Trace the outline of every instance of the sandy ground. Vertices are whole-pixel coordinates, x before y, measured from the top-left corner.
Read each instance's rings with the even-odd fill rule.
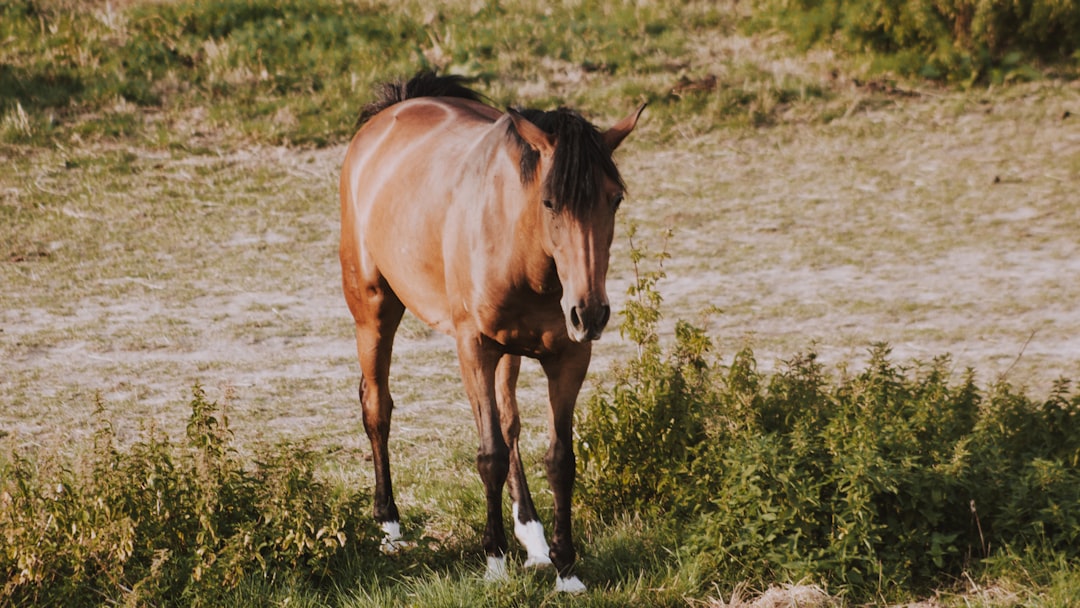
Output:
[[[667,328],[678,317],[706,324],[721,362],[749,343],[766,370],[804,349],[815,349],[833,372],[858,368],[872,342],[890,342],[898,362],[909,363],[951,353],[958,374],[970,365],[984,386],[1002,378],[1044,394],[1058,376],[1080,377],[1080,120],[1080,93],[1076,86],[1045,84],[982,100],[929,95],[874,107],[854,106],[848,116],[826,125],[794,125],[664,140],[647,127],[621,151],[620,163],[632,191],[621,220],[640,224],[639,242],[654,250],[664,246],[662,232],[671,229],[663,283]],[[350,321],[338,289],[336,175],[344,147],[321,150],[255,149],[224,154],[214,161],[232,172],[269,171],[309,203],[298,210],[262,209],[242,225],[206,242],[236,258],[264,256],[275,280],[254,280],[253,265],[224,265],[216,273],[203,268],[185,280],[186,258],[162,249],[156,263],[174,266],[168,280],[125,270],[66,286],[55,258],[0,260],[4,294],[0,304],[0,442],[23,449],[76,442],[93,431],[94,396],[99,393],[122,440],[134,440],[148,425],[181,434],[191,385],[198,381],[226,405],[240,442],[287,439],[313,442],[331,452],[367,452],[356,404],[356,368]],[[471,435],[471,419],[460,388],[451,340],[407,317],[395,350],[396,444],[400,450],[421,442],[455,442]],[[0,183],[5,203],[16,206],[33,189],[74,189],[48,167],[57,160],[45,154],[40,164]],[[528,428],[540,442],[543,400],[538,365],[526,365],[521,383]],[[632,276],[625,237],[617,236],[609,287],[617,311]],[[603,381],[603,370],[632,351],[613,327],[597,346],[592,382]],[[139,159],[168,179],[198,179],[197,159]],[[68,222],[88,222],[93,214],[75,197],[63,207]],[[140,249],[154,251],[154,225],[137,237]],[[100,246],[123,263],[127,243],[104,243]]]

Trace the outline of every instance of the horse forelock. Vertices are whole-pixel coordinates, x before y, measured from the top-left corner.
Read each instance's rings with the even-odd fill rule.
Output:
[[[548,112],[530,109],[520,110],[521,114],[555,139],[555,147],[552,165],[543,184],[544,196],[553,202],[556,211],[567,210],[578,217],[589,211],[602,194],[601,176],[605,176],[623,189],[624,183],[599,130],[575,111],[565,108]],[[523,184],[529,185],[536,181],[540,154],[519,136],[511,123],[508,128],[513,141],[519,146],[521,179]]]

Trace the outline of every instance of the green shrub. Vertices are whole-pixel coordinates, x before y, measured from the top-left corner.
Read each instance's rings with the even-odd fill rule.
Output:
[[[633,248],[632,258],[637,278],[624,309],[621,333],[638,345],[638,356],[614,372],[613,382],[593,394],[584,408],[587,414],[578,428],[582,489],[578,494],[581,500],[609,517],[625,511],[671,508],[670,497],[677,494],[690,449],[703,438],[703,420],[711,400],[706,356],[711,346],[704,333],[688,324],[681,323],[676,327],[677,344],[667,355],[661,351],[658,335],[660,297],[654,286],[664,275],[662,267],[652,272],[641,271],[642,252]]]
[[[55,472],[39,469],[41,464],[15,454],[0,476],[0,574],[6,582],[0,590],[0,603],[74,606],[110,603],[185,605],[214,604],[214,598],[248,578],[323,580],[342,560],[377,554],[377,531],[366,515],[367,495],[360,493],[342,495],[316,476],[317,459],[313,453],[290,446],[275,446],[249,472],[230,446],[231,436],[224,413],[195,386],[185,446],[174,446],[156,433],[123,451],[117,448],[100,401],[96,415],[99,425],[90,459],[85,466],[62,466]]]
[[[1080,4],[1050,0],[1026,0],[1022,2],[972,2],[965,0],[914,1],[890,0],[765,0],[760,4],[762,16],[791,33],[796,41],[804,48],[817,43],[836,44],[849,51],[874,55],[877,68],[935,79],[965,82],[1001,82],[1007,79],[1035,77],[1031,62],[1056,63],[1075,63],[1080,45]]]
[[[624,322],[624,333],[639,343],[639,355],[589,400],[579,432],[581,505],[605,520],[627,511],[682,521],[686,547],[693,553],[713,555],[718,580],[767,585],[775,581],[811,579],[858,600],[876,600],[926,590],[963,574],[985,558],[1008,552],[1044,551],[1068,561],[1080,556],[1080,400],[1063,380],[1044,403],[1035,402],[1002,382],[984,394],[970,369],[957,384],[951,381],[947,356],[906,369],[891,362],[887,345],[875,345],[864,371],[836,382],[826,376],[814,353],[796,356],[770,377],[758,372],[752,351],[741,350],[726,367],[708,361],[709,342],[702,331],[682,322],[676,325],[675,346],[665,355],[656,331],[660,316],[655,274],[638,276]]]
[[[1003,544],[1003,539],[1015,539],[1023,544],[1040,544],[1075,555],[1080,542],[1080,480],[1080,395],[1070,395],[1068,382],[1059,381],[1049,398],[1041,403],[1035,403],[1005,384],[999,385],[983,406],[971,442],[973,482],[979,491],[976,506],[983,515],[982,525],[989,541]]]

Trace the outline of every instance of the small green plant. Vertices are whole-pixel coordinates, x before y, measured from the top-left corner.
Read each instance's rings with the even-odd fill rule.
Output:
[[[95,416],[99,424],[89,462],[84,466],[61,465],[55,473],[41,470],[39,464],[16,454],[6,466],[0,486],[0,572],[6,582],[0,590],[0,602],[18,605],[99,605],[102,601],[138,605],[215,605],[215,598],[251,577],[275,580],[307,579],[313,582],[328,579],[338,565],[377,554],[377,532],[366,516],[366,494],[340,492],[317,477],[318,458],[310,451],[286,445],[267,450],[252,470],[246,469],[231,446],[231,433],[223,410],[195,386],[184,446],[174,446],[155,432],[124,451],[118,448],[99,397]]]
[[[610,383],[593,394],[585,406],[586,415],[578,428],[582,489],[579,494],[583,503],[600,507],[601,514],[610,517],[620,512],[669,508],[688,461],[688,453],[703,437],[703,420],[711,400],[706,357],[712,345],[703,332],[683,322],[676,327],[676,346],[668,353],[663,353],[659,338],[660,305],[662,300],[655,284],[664,277],[662,262],[666,254],[658,254],[658,268],[653,271],[642,270],[641,264],[648,254],[632,245],[635,229],[630,227],[631,257],[635,271],[635,281],[629,289],[619,332],[639,346],[637,357],[615,371]]]

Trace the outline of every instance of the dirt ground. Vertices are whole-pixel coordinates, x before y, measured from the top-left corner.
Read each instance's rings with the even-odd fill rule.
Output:
[[[872,342],[889,342],[896,360],[907,364],[950,353],[957,373],[973,366],[983,387],[1002,378],[1042,395],[1058,377],[1080,375],[1080,87],[1047,82],[987,96],[924,94],[877,105],[854,104],[846,116],[829,123],[667,137],[647,125],[620,150],[619,162],[630,188],[616,242],[609,289],[617,312],[633,273],[627,259],[626,221],[640,225],[638,244],[671,252],[662,284],[667,328],[678,317],[707,325],[721,363],[749,343],[765,370],[800,351],[813,348],[834,374],[857,370]],[[344,146],[318,150],[256,148],[196,157],[131,150],[131,175],[72,174],[57,168],[67,158],[86,164],[98,151],[41,152],[0,181],[0,202],[21,214],[34,238],[15,236],[0,251],[0,443],[25,449],[76,443],[93,431],[94,396],[99,393],[122,440],[134,440],[148,425],[181,434],[192,384],[199,382],[226,405],[240,443],[288,439],[313,443],[330,452],[367,452],[356,401],[357,372],[349,317],[339,291],[336,178]],[[452,341],[407,317],[395,350],[396,446],[458,440],[473,431],[459,383]],[[520,386],[529,429],[541,430],[543,397],[538,365],[526,365]],[[597,347],[591,383],[604,381],[604,370],[633,350],[619,336],[614,323]],[[125,234],[110,233],[110,223],[129,220],[134,208],[147,216]],[[251,190],[250,201],[232,211],[235,195]],[[176,217],[204,217],[214,223],[178,224]],[[163,205],[178,210],[154,216]]]

